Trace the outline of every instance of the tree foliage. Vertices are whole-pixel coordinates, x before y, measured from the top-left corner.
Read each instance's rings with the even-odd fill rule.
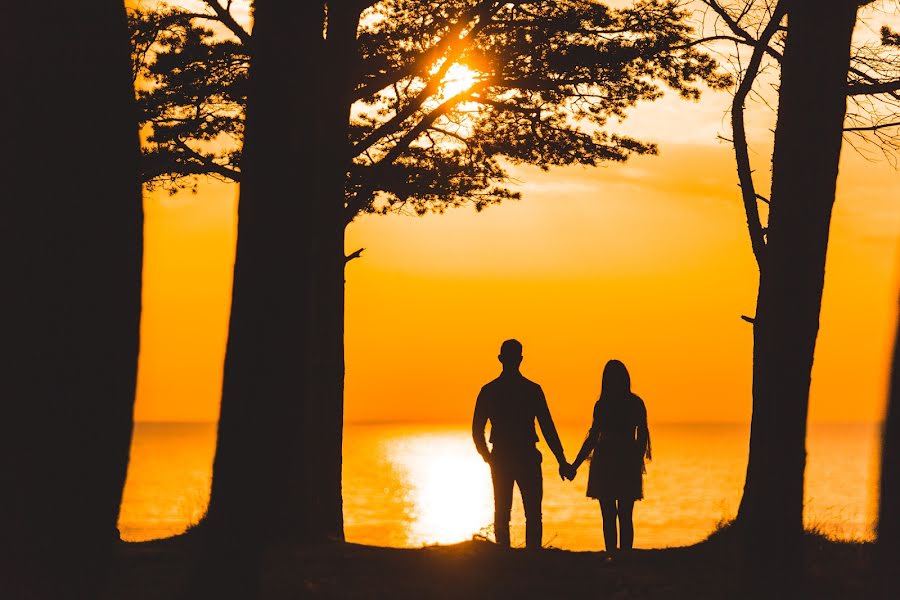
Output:
[[[145,132],[142,157],[142,178],[151,188],[161,186],[173,192],[182,187],[194,187],[202,174],[233,182],[238,181],[246,100],[249,57],[242,42],[234,36],[225,37],[209,26],[215,17],[164,6],[155,11],[130,11],[129,20],[133,50],[133,75],[136,82],[140,120]]]
[[[886,27],[882,27],[881,32],[882,44],[888,46],[900,46],[900,34],[893,32],[890,28]]]
[[[586,0],[501,2],[480,0],[382,0],[363,9],[358,30],[358,51],[348,75],[354,93],[350,137],[347,143],[345,201],[347,221],[359,213],[410,209],[420,214],[472,202],[478,208],[519,196],[509,188],[509,164],[531,164],[543,167],[625,160],[629,155],[657,152],[655,144],[614,133],[613,124],[638,102],[658,99],[666,86],[686,98],[697,98],[703,84],[721,88],[729,83],[712,58],[695,47],[685,13],[673,0],[638,0],[622,10]],[[216,0],[208,0],[205,14],[169,7],[131,14],[140,105],[147,134],[144,155],[144,181],[172,190],[196,184],[198,175],[239,180],[250,36]],[[310,94],[327,93],[311,84]]]

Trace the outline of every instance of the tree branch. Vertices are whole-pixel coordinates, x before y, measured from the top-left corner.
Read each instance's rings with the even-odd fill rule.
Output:
[[[345,263],[347,263],[354,259],[359,258],[360,258],[362,253],[362,252],[366,249],[361,247],[355,251],[345,257]]]
[[[487,17],[500,8],[502,4],[497,4],[495,0],[482,0],[452,25],[445,36],[432,48],[422,53],[416,60],[398,69],[380,74],[356,90],[354,100],[358,100],[368,97],[406,77],[426,73],[429,67],[453,47],[454,43],[460,41],[460,37],[468,24],[477,17],[480,17],[480,23],[488,21]],[[471,37],[471,30],[466,37]],[[448,62],[454,62],[449,57]]]
[[[843,131],[848,132],[876,131],[881,129],[900,126],[900,121],[896,121],[868,126],[861,126],[847,127],[843,128]]]
[[[721,6],[717,0],[703,0],[706,5],[719,15],[729,28],[740,40],[735,40],[742,44],[757,48],[761,43],[764,47],[764,52],[779,62],[782,60],[782,54],[768,45],[769,40],[781,29],[778,27],[767,37],[763,43],[764,32],[760,40],[755,39],[749,32],[740,26],[738,21],[744,16],[752,3],[748,2],[745,6],[745,10],[736,20]]]
[[[251,35],[239,25],[230,13],[230,2],[227,8],[221,5],[218,0],[203,0],[215,13],[219,21],[229,29],[245,46],[249,48],[251,43]]]
[[[866,79],[870,83],[853,82],[848,85],[848,96],[884,94],[888,94],[899,100],[900,98],[900,79],[888,81],[880,81],[855,68],[849,70],[854,74]]]
[[[197,161],[206,169],[205,173],[216,174],[235,182],[240,182],[240,171],[221,165],[210,158],[196,151],[189,146],[182,140],[176,137],[174,140],[177,146],[187,153],[189,157]]]
[[[392,164],[420,135],[431,127],[437,119],[449,112],[453,107],[470,97],[486,84],[481,82],[447,99],[440,105],[423,117],[419,123],[400,138],[396,144],[376,163],[366,168],[372,172],[366,189],[359,192],[355,198],[356,202],[348,202],[347,209],[351,218],[362,210],[364,206],[371,198],[371,193],[375,191],[375,187],[379,173]]]
[[[779,25],[786,11],[785,0],[779,0],[774,9],[772,16],[761,34],[732,103],[732,128],[734,137],[733,142],[741,191],[745,210],[752,251],[760,270],[764,269],[765,235],[760,219],[757,197],[752,177],[752,170],[749,156],[744,119],[744,105],[747,97],[751,90],[770,40],[778,30]]]
[[[357,156],[370,148],[379,140],[400,130],[403,123],[417,112],[431,96],[437,93],[447,72],[467,46],[467,40],[476,35],[487,26],[493,13],[497,8],[493,2],[482,2],[479,9],[470,16],[469,20],[478,16],[480,22],[467,31],[465,38],[459,38],[460,32],[448,34],[451,39],[444,47],[447,54],[438,70],[430,77],[426,85],[409,104],[397,112],[391,120],[371,132],[362,140],[353,146],[351,151],[352,157]]]

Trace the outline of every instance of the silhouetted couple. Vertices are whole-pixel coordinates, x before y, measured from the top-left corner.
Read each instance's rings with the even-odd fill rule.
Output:
[[[497,545],[510,546],[509,524],[514,483],[519,485],[526,519],[526,548],[536,549],[542,546],[542,520],[541,507],[543,492],[540,452],[536,448],[537,436],[534,423],[537,418],[545,440],[556,458],[561,478],[573,480],[579,466],[590,456],[587,496],[599,500],[603,523],[604,540],[607,551],[631,549],[633,542],[632,510],[635,501],[643,497],[644,458],[651,459],[649,432],[645,406],[640,398],[631,392],[629,373],[622,362],[610,360],[604,369],[600,396],[594,407],[592,424],[575,461],[568,464],[541,387],[523,376],[519,369],[523,357],[521,342],[509,339],[502,344],[498,358],[503,366],[501,375],[483,387],[476,402],[472,426],[473,438],[478,451],[491,468],[495,503],[494,526]],[[485,440],[485,430],[488,420],[491,424],[490,451]]]

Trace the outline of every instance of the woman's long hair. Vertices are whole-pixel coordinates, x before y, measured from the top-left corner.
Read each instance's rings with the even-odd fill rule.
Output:
[[[605,366],[602,377],[601,391],[597,408],[601,431],[606,430],[622,431],[634,425],[647,427],[646,422],[640,423],[635,423],[636,404],[643,404],[641,400],[632,393],[630,375],[625,365],[620,360],[611,359]],[[642,450],[642,456],[649,460],[652,456],[649,433],[647,428],[645,446]]]

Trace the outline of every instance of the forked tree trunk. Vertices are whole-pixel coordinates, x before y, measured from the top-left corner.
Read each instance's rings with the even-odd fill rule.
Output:
[[[842,138],[851,35],[856,18],[857,3],[853,0],[810,2],[795,0],[789,4],[787,37],[781,69],[781,79],[773,161],[773,176],[767,246],[760,266],[761,272],[754,329],[753,375],[753,409],[748,469],[738,520],[747,535],[750,560],[759,561],[771,572],[786,570],[796,573],[803,530],[803,490],[806,455],[805,445],[810,378],[820,314],[826,254]]]
[[[0,598],[97,598],[107,563],[118,537],[117,524],[130,447],[139,342],[143,217],[138,169],[139,146],[125,11],[121,1],[72,2],[65,0],[39,2],[15,2],[4,6],[0,37],[0,62],[6,83],[1,99],[4,216],[0,221],[0,271],[4,288],[0,298],[0,383],[0,464],[4,483],[0,499]]]
[[[879,582],[881,586],[882,598],[892,598],[900,589],[900,572],[897,567],[900,562],[900,320],[898,320],[891,375],[890,390],[883,429],[877,549],[878,557]]]

